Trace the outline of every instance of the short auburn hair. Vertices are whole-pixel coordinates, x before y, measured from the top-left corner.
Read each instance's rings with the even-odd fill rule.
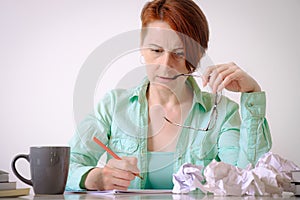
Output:
[[[141,14],[142,28],[146,28],[149,23],[159,20],[168,23],[171,28],[175,31],[182,33],[179,36],[184,44],[186,60],[186,65],[187,69],[191,72],[195,71],[201,58],[208,46],[209,34],[209,30],[207,21],[205,16],[197,4],[191,0],[154,0],[145,4],[142,10]],[[142,43],[146,33],[142,31],[141,36]]]

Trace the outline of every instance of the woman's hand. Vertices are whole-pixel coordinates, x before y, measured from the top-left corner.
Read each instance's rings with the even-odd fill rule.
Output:
[[[104,168],[97,168],[97,167],[91,170],[88,174],[85,181],[85,185],[86,189],[91,190],[113,190],[111,189],[127,190],[130,183],[134,178],[135,180],[135,175],[133,174],[138,174],[139,172],[138,168],[137,167],[137,158],[133,157],[123,157],[122,160],[112,159],[108,161]]]
[[[258,83],[250,76],[233,62],[226,64],[222,64],[208,67],[205,71],[202,78],[204,88],[207,84],[209,84],[213,91],[213,93],[220,91],[225,88],[230,91],[239,92],[248,92],[246,93],[254,92],[258,92],[262,91]]]

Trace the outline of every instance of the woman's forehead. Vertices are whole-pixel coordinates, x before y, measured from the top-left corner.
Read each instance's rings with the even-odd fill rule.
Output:
[[[144,45],[149,45],[154,44],[164,48],[170,49],[179,48],[183,48],[182,42],[178,35],[176,31],[172,30],[168,24],[164,22],[151,22],[145,29]]]

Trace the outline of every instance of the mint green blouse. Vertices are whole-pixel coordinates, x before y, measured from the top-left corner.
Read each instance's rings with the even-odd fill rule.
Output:
[[[147,177],[145,187],[145,189],[172,189],[173,187],[172,176],[173,178],[173,168],[176,157],[175,157],[173,152],[148,152],[147,156],[148,158],[148,162]]]
[[[69,143],[71,148],[70,167],[66,189],[69,190],[79,190],[83,188],[84,175],[90,170],[95,167],[104,150],[95,143],[92,138],[95,136],[120,156],[133,156],[138,158],[138,167],[144,179],[136,178],[131,182],[130,188],[145,188],[146,186],[148,163],[147,152],[148,110],[146,92],[150,81],[146,77],[140,86],[127,90],[121,89],[116,89],[109,92],[104,97],[96,106],[94,112],[90,115],[78,126],[77,130]],[[239,167],[244,168],[250,163],[254,166],[260,156],[269,151],[272,145],[270,132],[267,121],[265,118],[266,102],[265,92],[260,92],[256,93],[242,93],[240,105],[241,108],[240,113],[238,104],[224,96],[218,105],[218,117],[214,129],[206,132],[183,128],[180,133],[174,156],[175,161],[172,167],[173,173],[176,173],[181,165],[187,162],[198,165],[206,166],[214,159],[228,163]],[[193,90],[194,94],[192,106],[186,119],[184,124],[194,127],[205,127],[209,119],[211,111],[213,107],[213,98],[212,94],[206,92],[202,92],[193,78],[189,77],[186,82]],[[107,159],[111,159],[110,154]]]

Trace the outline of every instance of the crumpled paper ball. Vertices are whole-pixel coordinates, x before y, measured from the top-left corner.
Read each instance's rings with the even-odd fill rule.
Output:
[[[173,181],[174,185],[173,189],[173,193],[187,193],[198,188],[205,193],[213,193],[216,195],[232,195],[234,196],[253,195],[282,194],[283,191],[292,191],[291,178],[290,172],[293,170],[298,170],[300,169],[296,164],[281,157],[279,155],[269,152],[260,158],[253,169],[250,164],[246,169],[242,169],[223,162],[218,162],[214,160],[208,165],[205,168],[202,175],[203,167],[190,164],[191,163],[186,163],[181,166],[177,173],[173,175]]]

